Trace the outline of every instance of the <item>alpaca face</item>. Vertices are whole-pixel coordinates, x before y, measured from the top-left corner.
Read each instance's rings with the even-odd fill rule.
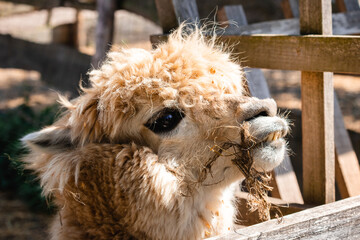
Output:
[[[246,148],[251,145],[255,169],[268,171],[277,166],[283,159],[286,147],[283,137],[288,133],[288,124],[286,120],[276,115],[276,104],[272,99],[261,100],[247,96],[244,90],[244,75],[240,66],[232,61],[229,54],[195,35],[185,40],[178,36],[172,35],[168,42],[160,46],[152,52],[138,49],[133,49],[110,53],[108,61],[98,70],[90,71],[91,88],[84,90],[84,94],[72,102],[63,103],[69,110],[67,114],[50,128],[30,135],[24,139],[30,145],[43,151],[62,150],[69,147],[80,147],[90,143],[104,143],[127,144],[134,142],[151,148],[158,156],[160,162],[165,163],[184,179],[194,182],[199,181],[204,168],[208,168],[210,178],[206,177],[206,182],[218,182],[222,180],[235,181],[243,176],[231,161],[234,157],[233,149],[228,149],[219,155],[225,143],[234,143]],[[216,159],[209,166],[209,161]]]
[[[66,111],[58,121],[43,130],[25,136],[22,140],[31,149],[31,153],[25,160],[29,169],[35,170],[39,176],[45,195],[53,194],[60,211],[61,221],[55,219],[52,232],[53,239],[125,239],[134,237],[141,239],[198,239],[208,236],[223,233],[231,229],[236,212],[233,203],[233,188],[238,180],[244,177],[236,160],[251,156],[253,167],[259,171],[269,171],[282,161],[286,148],[284,137],[289,129],[286,119],[278,116],[275,102],[271,99],[262,100],[247,96],[243,86],[245,80],[243,70],[222,47],[216,47],[213,41],[207,41],[198,31],[183,38],[180,29],[169,37],[168,42],[158,46],[156,50],[150,52],[138,49],[124,50],[110,53],[101,68],[90,72],[91,87],[84,89],[82,95],[70,102],[61,98]]]
[[[288,124],[286,120],[276,115],[277,108],[275,102],[270,99],[260,100],[256,98],[249,97],[238,94],[223,96],[215,96],[211,106],[223,106],[219,108],[210,108],[205,109],[194,107],[188,108],[184,107],[160,108],[150,117],[145,119],[140,131],[145,142],[158,154],[159,160],[171,166],[173,171],[178,171],[188,181],[198,181],[204,168],[209,167],[212,174],[206,177],[205,183],[210,184],[225,180],[225,184],[239,179],[244,176],[232,162],[234,155],[233,149],[226,149],[220,156],[216,156],[222,147],[228,143],[238,144],[246,148],[250,146],[255,168],[259,171],[270,171],[283,160],[286,149],[286,144],[283,138],[288,132]],[[208,166],[210,160],[216,158],[215,162]]]

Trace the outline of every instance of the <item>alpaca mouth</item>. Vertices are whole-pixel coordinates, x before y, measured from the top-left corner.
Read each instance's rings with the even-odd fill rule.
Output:
[[[277,140],[285,137],[287,133],[284,129],[283,131],[277,131],[270,133],[265,139],[264,138],[262,142],[269,142],[267,143],[273,142]]]
[[[277,149],[281,149],[286,143],[285,139],[283,138],[287,135],[287,131],[285,130],[281,131],[279,131],[271,132],[268,136],[264,138],[260,141],[255,141],[255,143],[253,147],[251,148],[254,150],[263,148],[267,147],[271,147],[275,152]]]
[[[260,117],[249,122],[250,125],[248,129],[248,136],[256,145],[261,144],[272,144],[280,141],[287,135],[289,130],[288,123],[283,118],[277,117]]]
[[[241,140],[240,142],[234,141],[228,141],[219,146],[219,144],[209,149],[214,152],[213,157],[206,163],[206,168],[210,169],[212,164],[221,156],[226,156],[231,158],[232,163],[236,165],[244,175],[245,177],[251,175],[251,169],[255,167],[260,171],[263,170],[268,170],[273,166],[277,166],[283,159],[279,160],[286,147],[286,142],[284,138],[288,133],[289,129],[287,121],[279,117],[259,117],[248,122],[243,127],[239,133]]]

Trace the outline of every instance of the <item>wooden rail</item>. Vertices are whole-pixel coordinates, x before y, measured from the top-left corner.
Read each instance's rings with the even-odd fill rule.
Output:
[[[263,34],[269,34],[292,35],[300,35],[300,26],[298,18],[293,18],[291,19],[286,19],[256,23],[250,25],[244,26],[238,26],[238,27],[230,25],[230,28],[225,30],[227,35],[240,35]],[[350,11],[352,12],[341,13],[337,13],[332,15],[333,29],[333,34],[336,35],[357,34],[360,33],[360,11]]]
[[[218,41],[224,42],[231,46],[236,55],[241,62],[243,66],[255,68],[262,68],[288,70],[308,71],[317,72],[323,72],[330,71],[340,73],[359,73],[360,65],[360,56],[359,52],[360,44],[360,36],[322,36],[318,35],[296,36],[262,35],[254,35],[252,36],[222,36],[218,37]],[[151,37],[152,43],[156,44],[167,40],[167,35],[155,35]]]
[[[29,70],[35,70],[40,72],[42,80],[59,90],[70,92],[74,96],[78,95],[79,84],[80,80],[86,87],[87,81],[87,72],[89,71],[91,60],[91,56],[81,53],[76,50],[66,46],[57,44],[40,44],[14,38],[9,35],[4,35],[0,34],[0,67],[5,68],[19,68]]]
[[[276,219],[237,230],[232,233],[207,239],[212,240],[235,240],[255,239],[259,240],[266,239],[276,240],[293,239],[315,239],[319,240],[338,239],[360,239],[360,196],[357,196],[343,200],[294,213],[283,217],[280,223]]]

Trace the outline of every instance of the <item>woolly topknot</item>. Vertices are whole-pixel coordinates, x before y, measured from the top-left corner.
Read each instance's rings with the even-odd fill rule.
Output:
[[[154,50],[149,52],[141,49],[123,49],[117,52],[110,52],[107,59],[99,70],[91,70],[90,79],[93,88],[99,90],[101,104],[122,109],[123,113],[136,109],[135,103],[147,103],[153,101],[161,101],[165,107],[173,106],[190,107],[207,104],[213,97],[225,94],[243,94],[243,73],[240,66],[232,61],[228,52],[224,51],[222,47],[215,44],[215,37],[206,37],[201,29],[196,28],[190,33],[184,34],[184,25],[169,36],[168,41],[161,44]]]

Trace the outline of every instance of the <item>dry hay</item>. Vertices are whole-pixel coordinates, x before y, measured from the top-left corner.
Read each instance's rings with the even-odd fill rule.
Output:
[[[215,154],[214,158],[209,161],[206,167],[207,169],[211,168],[212,163],[220,156],[233,156],[232,162],[238,167],[245,177],[245,186],[249,193],[247,200],[247,206],[250,213],[257,212],[261,221],[266,221],[271,219],[270,213],[271,209],[275,211],[275,216],[280,222],[282,214],[280,210],[277,206],[272,206],[271,202],[269,201],[268,194],[273,188],[269,185],[272,178],[271,173],[267,173],[264,171],[260,172],[254,168],[253,163],[252,149],[263,143],[257,143],[247,131],[248,126],[242,126],[240,129],[240,135],[242,138],[241,144],[231,141],[225,143],[221,146],[215,145],[211,149]],[[232,154],[226,154],[230,149],[232,149]]]

